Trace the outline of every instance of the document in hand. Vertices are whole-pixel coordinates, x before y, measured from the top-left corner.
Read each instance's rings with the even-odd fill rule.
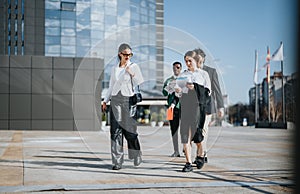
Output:
[[[175,80],[168,83],[168,85],[163,89],[166,91],[170,94],[171,94],[176,91],[175,90],[176,81]]]
[[[188,78],[186,77],[178,77],[176,80],[176,84],[181,88],[187,87],[186,86],[186,85]]]
[[[188,83],[190,79],[188,78],[190,77],[178,77],[176,80],[176,86],[180,87],[181,88],[183,93],[187,93],[188,92],[188,88],[186,87],[187,81]]]

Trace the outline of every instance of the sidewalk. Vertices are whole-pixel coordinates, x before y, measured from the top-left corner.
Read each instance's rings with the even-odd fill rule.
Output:
[[[193,172],[187,173],[181,172],[185,159],[183,155],[179,158],[172,158],[168,156],[172,153],[172,145],[169,127],[164,127],[139,127],[140,138],[143,154],[143,163],[135,168],[132,161],[128,159],[126,150],[125,162],[122,169],[118,171],[111,170],[110,139],[108,130],[95,132],[75,131],[0,131],[0,192],[36,192],[59,193],[63,192],[78,193],[194,193],[292,193],[295,186],[292,180],[294,174],[293,167],[293,156],[290,150],[294,147],[292,139],[293,130],[277,129],[259,129],[248,127],[234,127],[230,128],[212,127],[209,133],[209,143],[208,162],[200,171],[195,167]],[[195,153],[195,145],[192,152]]]

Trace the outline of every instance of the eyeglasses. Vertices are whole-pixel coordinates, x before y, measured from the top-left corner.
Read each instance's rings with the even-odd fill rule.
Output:
[[[120,53],[124,56],[127,57],[132,57],[133,55],[133,53],[128,54],[124,53]]]
[[[177,69],[181,69],[181,67],[179,66],[173,66]]]

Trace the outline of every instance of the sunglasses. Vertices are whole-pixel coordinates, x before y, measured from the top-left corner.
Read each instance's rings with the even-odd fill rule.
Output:
[[[132,57],[133,55],[133,53],[128,54],[124,53],[120,53],[124,56],[127,57]]]
[[[181,69],[181,67],[179,66],[173,66],[177,69]]]

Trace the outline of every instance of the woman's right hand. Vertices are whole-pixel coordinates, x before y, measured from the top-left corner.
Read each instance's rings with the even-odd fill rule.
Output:
[[[102,112],[105,112],[107,107],[106,102],[103,102],[101,106]]]
[[[186,86],[188,89],[193,90],[194,88],[194,84],[192,83],[187,83]]]
[[[182,94],[182,89],[180,87],[176,87],[175,90],[175,96],[179,97],[180,98]]]

